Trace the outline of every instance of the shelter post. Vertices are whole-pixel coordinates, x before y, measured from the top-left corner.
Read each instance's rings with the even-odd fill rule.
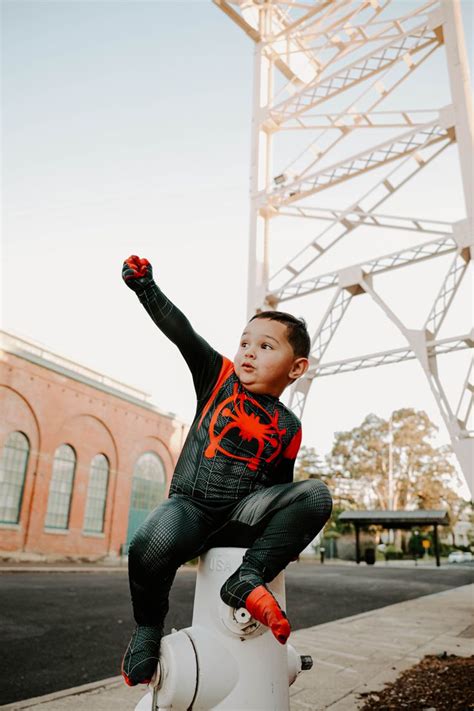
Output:
[[[356,563],[359,564],[360,562],[360,531],[358,523],[355,523],[356,541]]]
[[[434,542],[436,561],[436,566],[439,567],[440,565],[439,542],[438,539],[438,524],[434,523]]]

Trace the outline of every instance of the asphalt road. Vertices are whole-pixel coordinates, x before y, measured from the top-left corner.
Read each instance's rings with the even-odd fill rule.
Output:
[[[0,703],[4,704],[40,695],[113,676],[120,672],[120,662],[133,627],[126,572],[99,569],[93,572],[0,572],[0,634],[2,663],[0,667]],[[474,581],[474,566],[446,566],[439,569],[413,568],[406,569],[384,566],[346,566],[293,563],[286,572],[287,610],[293,629],[299,629],[466,584]],[[195,575],[192,569],[179,572],[173,587],[167,629],[190,626]]]

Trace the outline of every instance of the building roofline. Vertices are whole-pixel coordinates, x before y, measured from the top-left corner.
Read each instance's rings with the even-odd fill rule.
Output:
[[[150,401],[150,394],[85,366],[71,359],[66,358],[46,348],[41,344],[15,335],[0,329],[0,348],[9,353],[52,371],[65,376],[130,403],[154,412],[164,417],[181,422],[174,413],[163,411]]]
[[[340,514],[338,520],[348,523],[373,524],[387,525],[396,527],[398,525],[428,525],[432,524],[449,525],[449,512],[446,510],[418,510],[413,511],[370,510],[356,511],[345,511]]]

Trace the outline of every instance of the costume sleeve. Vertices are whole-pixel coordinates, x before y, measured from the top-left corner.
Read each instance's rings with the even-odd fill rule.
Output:
[[[222,365],[222,356],[216,351],[198,334],[194,330],[186,316],[170,301],[153,281],[141,291],[137,291],[138,298],[152,319],[158,327],[179,349],[191,372],[198,400],[203,397],[218,376]]]
[[[300,425],[298,429],[283,452],[282,458],[277,465],[275,473],[275,483],[291,483],[293,480],[294,467],[297,455],[301,444],[302,436],[302,430]]]

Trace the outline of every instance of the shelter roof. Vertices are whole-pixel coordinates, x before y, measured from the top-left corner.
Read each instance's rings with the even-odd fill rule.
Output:
[[[373,524],[382,525],[386,528],[410,528],[414,526],[432,525],[436,524],[443,525],[449,525],[449,513],[445,510],[419,510],[411,511],[371,510],[364,510],[360,511],[344,511],[339,516],[339,521],[349,523],[366,526]]]

